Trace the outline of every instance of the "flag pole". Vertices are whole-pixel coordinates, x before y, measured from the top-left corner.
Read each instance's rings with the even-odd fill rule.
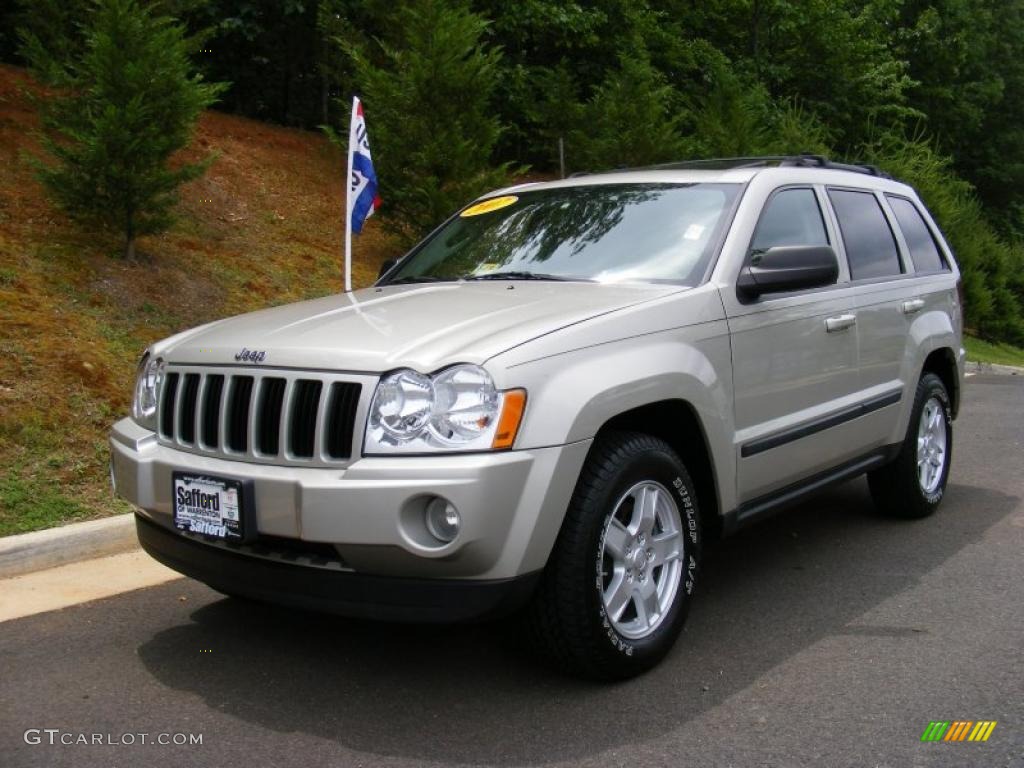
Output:
[[[345,236],[344,249],[344,289],[346,293],[350,293],[352,289],[351,278],[352,219],[352,200],[353,156],[354,148],[352,144],[352,140],[357,113],[358,98],[354,96],[352,103],[347,161],[346,192]]]

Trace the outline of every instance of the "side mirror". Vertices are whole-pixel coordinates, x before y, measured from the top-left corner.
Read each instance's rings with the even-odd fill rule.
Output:
[[[767,293],[795,291],[831,285],[837,281],[839,272],[836,254],[830,246],[782,246],[752,252],[737,281],[737,290],[741,298],[753,299]]]
[[[379,280],[397,264],[397,259],[386,259],[381,265],[377,278]]]

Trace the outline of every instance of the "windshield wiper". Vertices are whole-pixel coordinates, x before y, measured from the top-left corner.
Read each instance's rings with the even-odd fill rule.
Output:
[[[444,278],[433,276],[422,275],[418,276],[407,276],[390,280],[383,284],[385,286],[416,283],[423,283],[449,281],[453,281],[453,278]]]
[[[467,276],[461,279],[468,281],[485,280],[531,280],[554,281],[576,281],[593,282],[593,280],[586,278],[569,277],[551,274],[522,271],[504,271]]]

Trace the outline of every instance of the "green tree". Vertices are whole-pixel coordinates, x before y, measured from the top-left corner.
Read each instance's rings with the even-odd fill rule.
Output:
[[[952,155],[956,172],[973,183],[993,219],[1003,231],[1024,235],[1024,132],[1021,126],[1020,105],[1024,97],[1024,4],[999,0],[907,0],[901,10],[900,26],[894,31],[894,47],[908,61],[910,74],[918,84],[909,93],[911,103],[925,115],[924,124],[944,152]]]
[[[357,84],[365,104],[374,161],[385,203],[382,213],[397,233],[411,240],[430,230],[458,207],[484,191],[504,183],[510,172],[508,164],[494,165],[492,155],[502,129],[490,106],[496,82],[501,52],[482,41],[488,23],[459,1],[424,0],[400,5],[389,26],[393,36],[366,48],[356,48],[344,40],[338,42],[352,54]]]
[[[683,152],[679,126],[679,115],[672,109],[676,93],[645,56],[636,54],[622,57],[619,70],[612,70],[580,112],[581,124],[572,132],[567,146],[572,169],[598,170],[624,166],[634,167],[679,160]]]
[[[831,151],[831,138],[829,132],[813,113],[795,101],[774,102],[761,84],[744,82],[727,63],[719,63],[709,68],[710,87],[704,95],[693,100],[690,109],[693,116],[693,131],[687,139],[690,155],[697,157],[734,157],[806,153],[828,155]]]
[[[770,99],[760,83],[745,84],[728,64],[717,64],[709,73],[710,86],[706,94],[693,100],[694,131],[690,139],[691,153],[698,157],[740,157],[758,154],[770,137],[768,118],[770,111]]]
[[[19,0],[17,12],[14,17],[17,27],[16,33],[19,40],[19,49],[23,59],[34,64],[34,75],[44,82],[51,84],[59,82],[68,62],[81,55],[84,44],[82,25],[92,6],[91,0]]]
[[[774,103],[797,102],[820,119],[844,152],[866,139],[874,125],[896,125],[919,118],[920,114],[907,104],[906,92],[914,83],[907,73],[907,66],[890,47],[901,0],[746,0],[711,0],[697,5],[686,0],[666,0],[661,5],[672,8],[670,17],[683,19],[682,27],[691,35],[704,38],[728,58],[730,71],[752,90],[760,87]]]
[[[172,155],[188,144],[199,112],[214,102],[223,85],[203,82],[194,72],[188,55],[192,43],[182,26],[141,6],[134,0],[99,0],[86,20],[83,30],[84,45],[66,61],[41,46],[25,49],[31,66],[60,85],[59,91],[40,101],[44,147],[51,161],[36,160],[39,177],[56,203],[75,218],[93,221],[125,235],[124,258],[134,259],[137,236],[163,231],[172,224],[178,186],[203,174],[210,161],[169,164]]]

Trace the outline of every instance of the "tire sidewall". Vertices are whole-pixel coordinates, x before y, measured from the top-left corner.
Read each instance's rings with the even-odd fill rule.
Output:
[[[656,662],[670,649],[686,618],[697,580],[700,557],[701,537],[698,506],[694,486],[684,466],[673,453],[655,449],[638,452],[623,464],[621,468],[590,500],[596,513],[591,516],[592,524],[589,539],[587,606],[588,614],[597,617],[601,652],[617,665],[646,667]],[[625,638],[617,631],[606,611],[602,597],[602,553],[607,526],[617,503],[630,488],[643,481],[655,481],[672,495],[679,511],[684,540],[683,569],[673,604],[665,618],[652,634],[640,639]]]
[[[913,482],[923,504],[930,508],[937,507],[944,495],[952,463],[953,453],[952,417],[950,397],[940,379],[931,373],[922,378],[907,438],[907,447],[913,458],[914,475]],[[923,489],[916,474],[917,460],[917,434],[922,413],[926,403],[933,397],[938,399],[943,409],[946,444],[945,459],[941,479],[935,491],[928,493]]]

